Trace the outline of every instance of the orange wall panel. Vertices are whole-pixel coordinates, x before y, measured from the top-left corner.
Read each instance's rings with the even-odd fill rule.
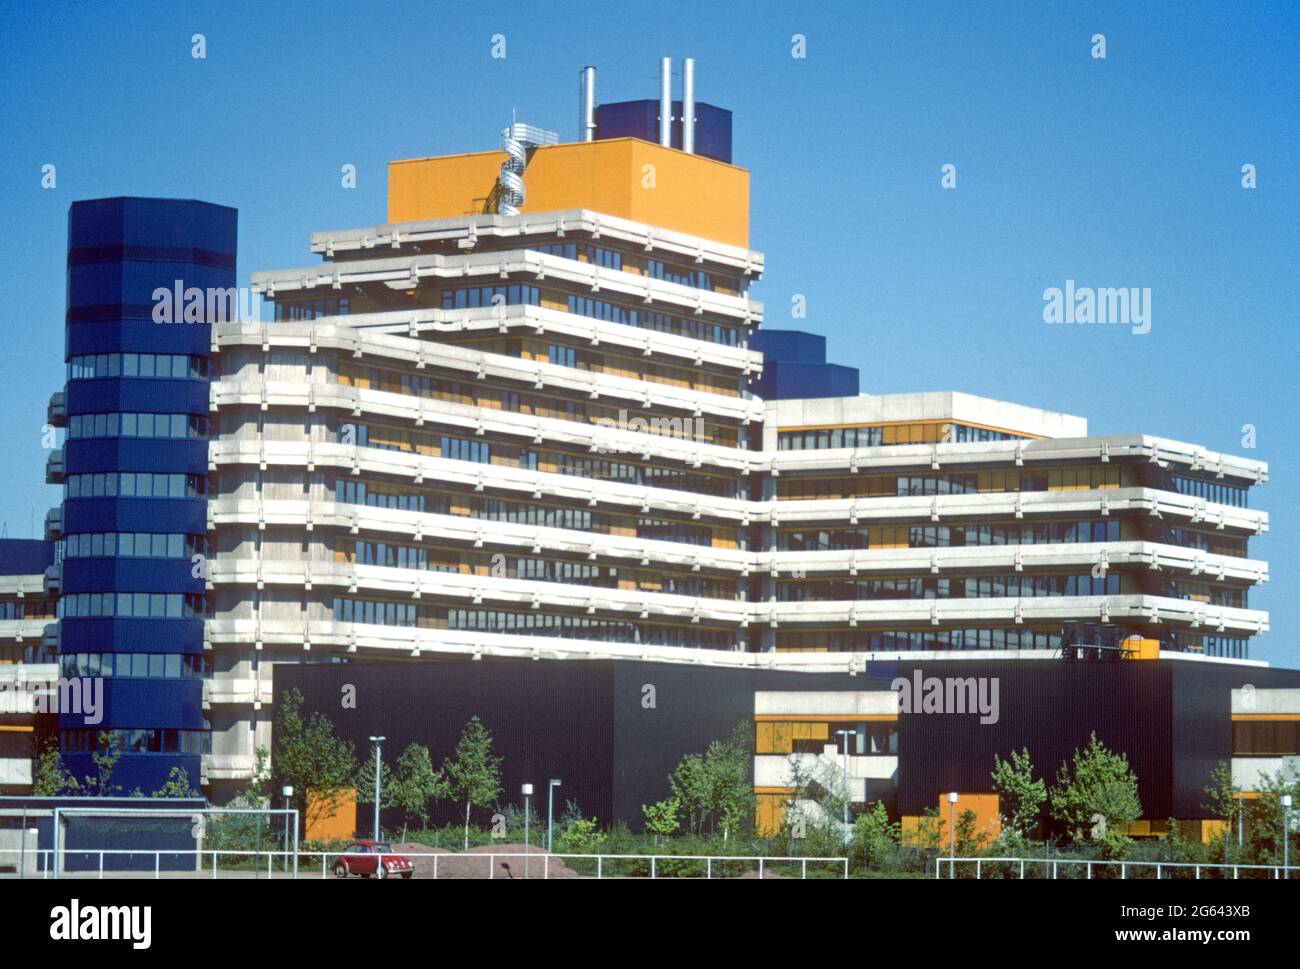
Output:
[[[355,836],[357,824],[356,793],[354,789],[349,788],[339,794],[334,812],[326,816],[311,818],[315,813],[315,798],[311,798],[306,812],[310,820],[306,823],[305,840],[331,841],[350,840]]]
[[[962,815],[968,810],[975,813],[974,835],[976,839],[981,839],[985,845],[990,844],[1000,832],[999,799],[997,793],[959,793],[952,816],[960,826]],[[940,840],[945,849],[950,843],[949,823],[950,807],[946,793],[939,794],[938,805],[939,813],[937,818]]]
[[[545,146],[532,152],[524,176],[526,199],[522,212],[533,213],[583,208],[742,247],[748,246],[748,171],[734,166],[631,138]],[[484,213],[506,155],[501,150],[389,162],[388,222],[393,223],[447,218]]]

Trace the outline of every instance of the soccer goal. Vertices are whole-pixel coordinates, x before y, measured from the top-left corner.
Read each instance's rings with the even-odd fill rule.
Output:
[[[297,809],[250,808],[56,807],[53,812],[52,873],[57,878],[62,873],[81,875],[111,872],[207,872],[214,878],[219,869],[233,873],[246,872],[258,877],[297,871],[299,814]]]

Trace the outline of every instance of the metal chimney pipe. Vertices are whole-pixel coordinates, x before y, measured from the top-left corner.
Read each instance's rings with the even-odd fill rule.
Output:
[[[595,80],[596,70],[594,66],[586,66],[580,72],[580,141],[589,142],[594,140],[596,127],[595,114]]]
[[[695,63],[693,58],[685,58],[683,62],[682,117],[682,150],[689,154],[695,154],[695,98],[694,69]]]
[[[661,62],[661,84],[659,130],[659,142],[661,146],[671,147],[672,102],[671,87],[672,62],[670,57],[662,57]]]

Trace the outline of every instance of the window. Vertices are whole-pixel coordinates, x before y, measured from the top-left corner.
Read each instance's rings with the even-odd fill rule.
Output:
[[[64,556],[68,558],[93,557],[126,557],[189,558],[196,554],[207,554],[206,536],[175,533],[86,533],[66,535],[64,539]]]
[[[205,596],[190,594],[134,592],[65,594],[60,601],[60,616],[66,618],[97,618],[101,617],[134,618],[203,618],[208,614]]]
[[[441,308],[446,309],[468,309],[510,305],[540,305],[540,291],[538,287],[518,284],[512,284],[504,286],[470,287],[443,290],[441,294]]]
[[[209,358],[179,354],[124,353],[104,354],[79,355],[70,358],[68,365],[68,376],[69,380],[124,377],[133,378],[137,377],[203,380],[209,377]]]
[[[576,352],[575,348],[552,344],[548,346],[548,363],[572,368],[576,366]]]
[[[209,437],[209,420],[207,416],[180,414],[130,413],[107,413],[72,415],[68,422],[68,438],[132,437],[153,438],[182,438],[199,439]]]
[[[346,315],[350,313],[350,299],[346,297],[289,302],[275,302],[274,318],[278,321],[291,321],[310,320],[325,316]]]
[[[1268,721],[1233,721],[1233,756],[1266,756],[1271,757],[1300,755],[1300,721]]]

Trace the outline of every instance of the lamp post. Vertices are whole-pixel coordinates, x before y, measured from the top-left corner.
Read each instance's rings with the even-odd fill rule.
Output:
[[[380,771],[382,747],[382,743],[386,738],[382,736],[370,736],[369,740],[374,745],[375,759],[374,790],[373,838],[378,843],[380,836],[380,820],[381,776]]]
[[[1289,830],[1290,826],[1289,817],[1293,799],[1289,793],[1281,796],[1281,802],[1283,809],[1283,827],[1282,831],[1283,849],[1283,879],[1289,878]]]
[[[849,843],[849,809],[850,785],[848,755],[848,737],[855,732],[847,729],[840,729],[835,732],[842,738],[844,785],[842,818],[844,830],[843,835],[843,841],[846,847]]]
[[[528,854],[529,844],[529,801],[534,789],[532,783],[526,783],[522,785],[521,792],[524,799],[524,831],[525,835],[524,844],[524,878],[527,879],[529,871],[529,858]]]
[[[286,812],[284,816],[285,862],[284,871],[289,871],[289,824],[292,816],[288,813],[290,807],[290,803],[294,793],[294,789],[292,785],[284,785],[282,788],[282,805]]]
[[[561,786],[561,779],[550,779],[548,783],[548,795],[547,832],[547,851],[552,852],[553,836],[553,795],[554,789]]]
[[[948,801],[950,808],[950,880],[953,876],[955,853],[955,806],[959,797],[958,792],[950,792],[948,795]]]

